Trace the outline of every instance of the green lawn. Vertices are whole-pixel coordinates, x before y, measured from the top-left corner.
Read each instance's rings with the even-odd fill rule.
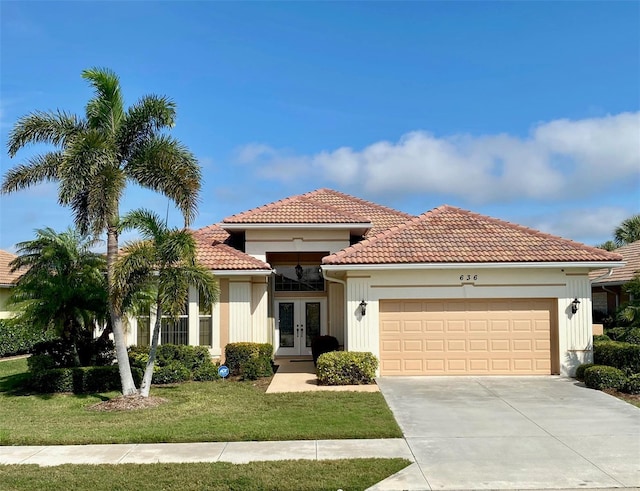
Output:
[[[224,441],[369,438],[402,437],[401,432],[380,393],[329,392],[266,394],[250,382],[217,381],[213,382],[196,382],[152,388],[151,395],[167,398],[169,402],[152,409],[124,412],[99,412],[87,410],[88,406],[119,395],[115,393],[83,395],[20,395],[18,389],[26,376],[26,359],[0,362],[0,445],[45,445],[62,444]]]
[[[26,490],[71,491],[78,490],[107,491],[132,490],[143,491],[172,490],[187,491],[194,490],[223,491],[236,490],[249,491],[260,490],[301,491],[342,489],[346,491],[363,490],[404,468],[409,462],[402,459],[355,459],[334,461],[290,461],[258,462],[240,465],[226,463],[156,464],[135,465],[131,464],[89,466],[85,465],[66,465],[55,467],[41,467],[30,465],[0,466],[0,481],[3,490]]]

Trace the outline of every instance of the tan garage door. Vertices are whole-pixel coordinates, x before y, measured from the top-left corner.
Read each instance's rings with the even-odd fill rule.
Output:
[[[380,341],[381,375],[460,375],[511,374],[515,375],[556,373],[555,365],[552,361],[552,345],[556,345],[553,311],[554,300],[541,299],[494,300],[380,300]]]

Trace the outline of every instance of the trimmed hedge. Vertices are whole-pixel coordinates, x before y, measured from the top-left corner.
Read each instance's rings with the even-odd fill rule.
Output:
[[[115,359],[115,349],[112,341],[99,338],[94,339],[86,336],[85,338],[78,341],[78,354],[81,366],[107,366],[112,365]],[[36,343],[32,350],[34,355],[50,355],[54,361],[56,367],[61,368],[70,368],[75,366],[75,358],[72,344],[68,341],[58,338]]]
[[[586,369],[591,367],[595,365],[595,363],[588,363],[580,365],[576,368],[575,377],[577,380],[584,381],[584,373]]]
[[[34,329],[30,326],[25,325],[6,319],[0,319],[0,358],[32,352],[34,346],[38,343],[52,339],[56,337],[52,331],[44,332]]]
[[[316,369],[319,385],[357,385],[370,384],[374,383],[375,373],[378,366],[378,360],[372,353],[366,352],[354,352],[336,351],[325,353],[319,356]]]
[[[627,378],[622,370],[609,366],[599,365],[595,365],[585,369],[584,376],[585,385],[590,388],[599,390],[608,389],[622,389],[627,382]]]
[[[77,394],[86,393],[117,391],[121,390],[120,374],[117,366],[103,366],[97,367],[56,368],[41,370],[32,374],[30,386],[35,392],[44,393],[72,392]],[[132,372],[136,386],[141,383],[143,372],[137,368],[132,368]]]
[[[195,381],[210,381],[217,380],[221,378],[218,373],[219,363],[212,363],[212,362],[203,365],[194,371],[192,378]]]
[[[604,334],[600,335],[595,335],[593,336],[593,340],[594,342],[611,341],[611,338],[608,336]]]
[[[600,342],[594,342],[594,362],[599,365],[606,365],[620,369],[629,375],[636,373],[640,373],[640,345],[633,344],[615,341],[604,341]]]
[[[273,375],[272,361],[273,347],[270,343],[266,343],[237,342],[239,343],[228,343],[225,348],[225,363],[229,370],[231,376],[242,376],[243,378],[254,377],[248,379],[254,379],[260,377],[267,377]]]
[[[197,381],[212,380],[217,379],[217,366],[213,364],[210,353],[207,347],[186,345],[162,344],[157,347],[152,384],[161,384],[177,383],[192,379]],[[130,364],[144,371],[148,362],[150,346],[132,346],[128,348]],[[215,374],[211,371],[215,369]]]
[[[317,359],[321,354],[334,351],[338,351],[339,347],[339,343],[338,339],[333,336],[327,335],[317,336],[313,338],[311,346],[314,366],[317,366]]]
[[[624,388],[624,392],[631,394],[640,394],[640,374],[635,374],[628,377],[628,378]]]

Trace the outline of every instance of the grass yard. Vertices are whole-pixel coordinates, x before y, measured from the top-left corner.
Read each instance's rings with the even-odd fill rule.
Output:
[[[170,401],[157,407],[140,411],[99,412],[88,410],[87,407],[120,394],[116,393],[80,395],[61,394],[47,395],[20,395],[19,388],[27,375],[26,359],[0,362],[0,445],[31,445],[221,441],[373,438],[402,437],[401,432],[381,393],[329,392],[267,394],[250,382],[217,381],[213,382],[192,382],[179,385],[152,387],[151,395],[162,397]]]
[[[86,490],[89,482],[91,491],[122,491],[134,489],[138,491],[175,490],[185,491],[196,490],[222,491],[237,490],[247,491],[268,490],[293,491],[341,489],[348,491],[365,489],[406,467],[410,463],[402,459],[356,459],[333,461],[284,461],[260,462],[238,465],[225,463],[161,464],[134,465],[130,464],[89,466],[85,465],[66,465],[55,467],[42,467],[27,465],[0,466],[0,480],[3,490],[20,491],[32,490],[65,491]]]

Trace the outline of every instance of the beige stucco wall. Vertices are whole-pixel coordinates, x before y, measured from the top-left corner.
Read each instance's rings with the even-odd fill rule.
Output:
[[[587,269],[570,270],[559,268],[540,269],[530,268],[509,269],[501,268],[468,268],[436,270],[368,271],[350,272],[347,276],[347,335],[346,348],[352,351],[370,351],[379,357],[379,300],[384,299],[455,298],[472,299],[495,298],[551,298],[557,300],[557,311],[560,373],[567,376],[573,375],[578,365],[592,360],[591,342],[592,338],[590,288]],[[579,312],[571,315],[571,303],[575,297],[581,301]],[[358,306],[363,299],[368,303],[366,316],[361,317]]]
[[[349,229],[338,230],[322,229],[318,230],[308,229],[271,229],[267,230],[246,230],[245,252],[258,259],[266,261],[267,252],[311,252],[326,251],[333,253],[349,246]]]

